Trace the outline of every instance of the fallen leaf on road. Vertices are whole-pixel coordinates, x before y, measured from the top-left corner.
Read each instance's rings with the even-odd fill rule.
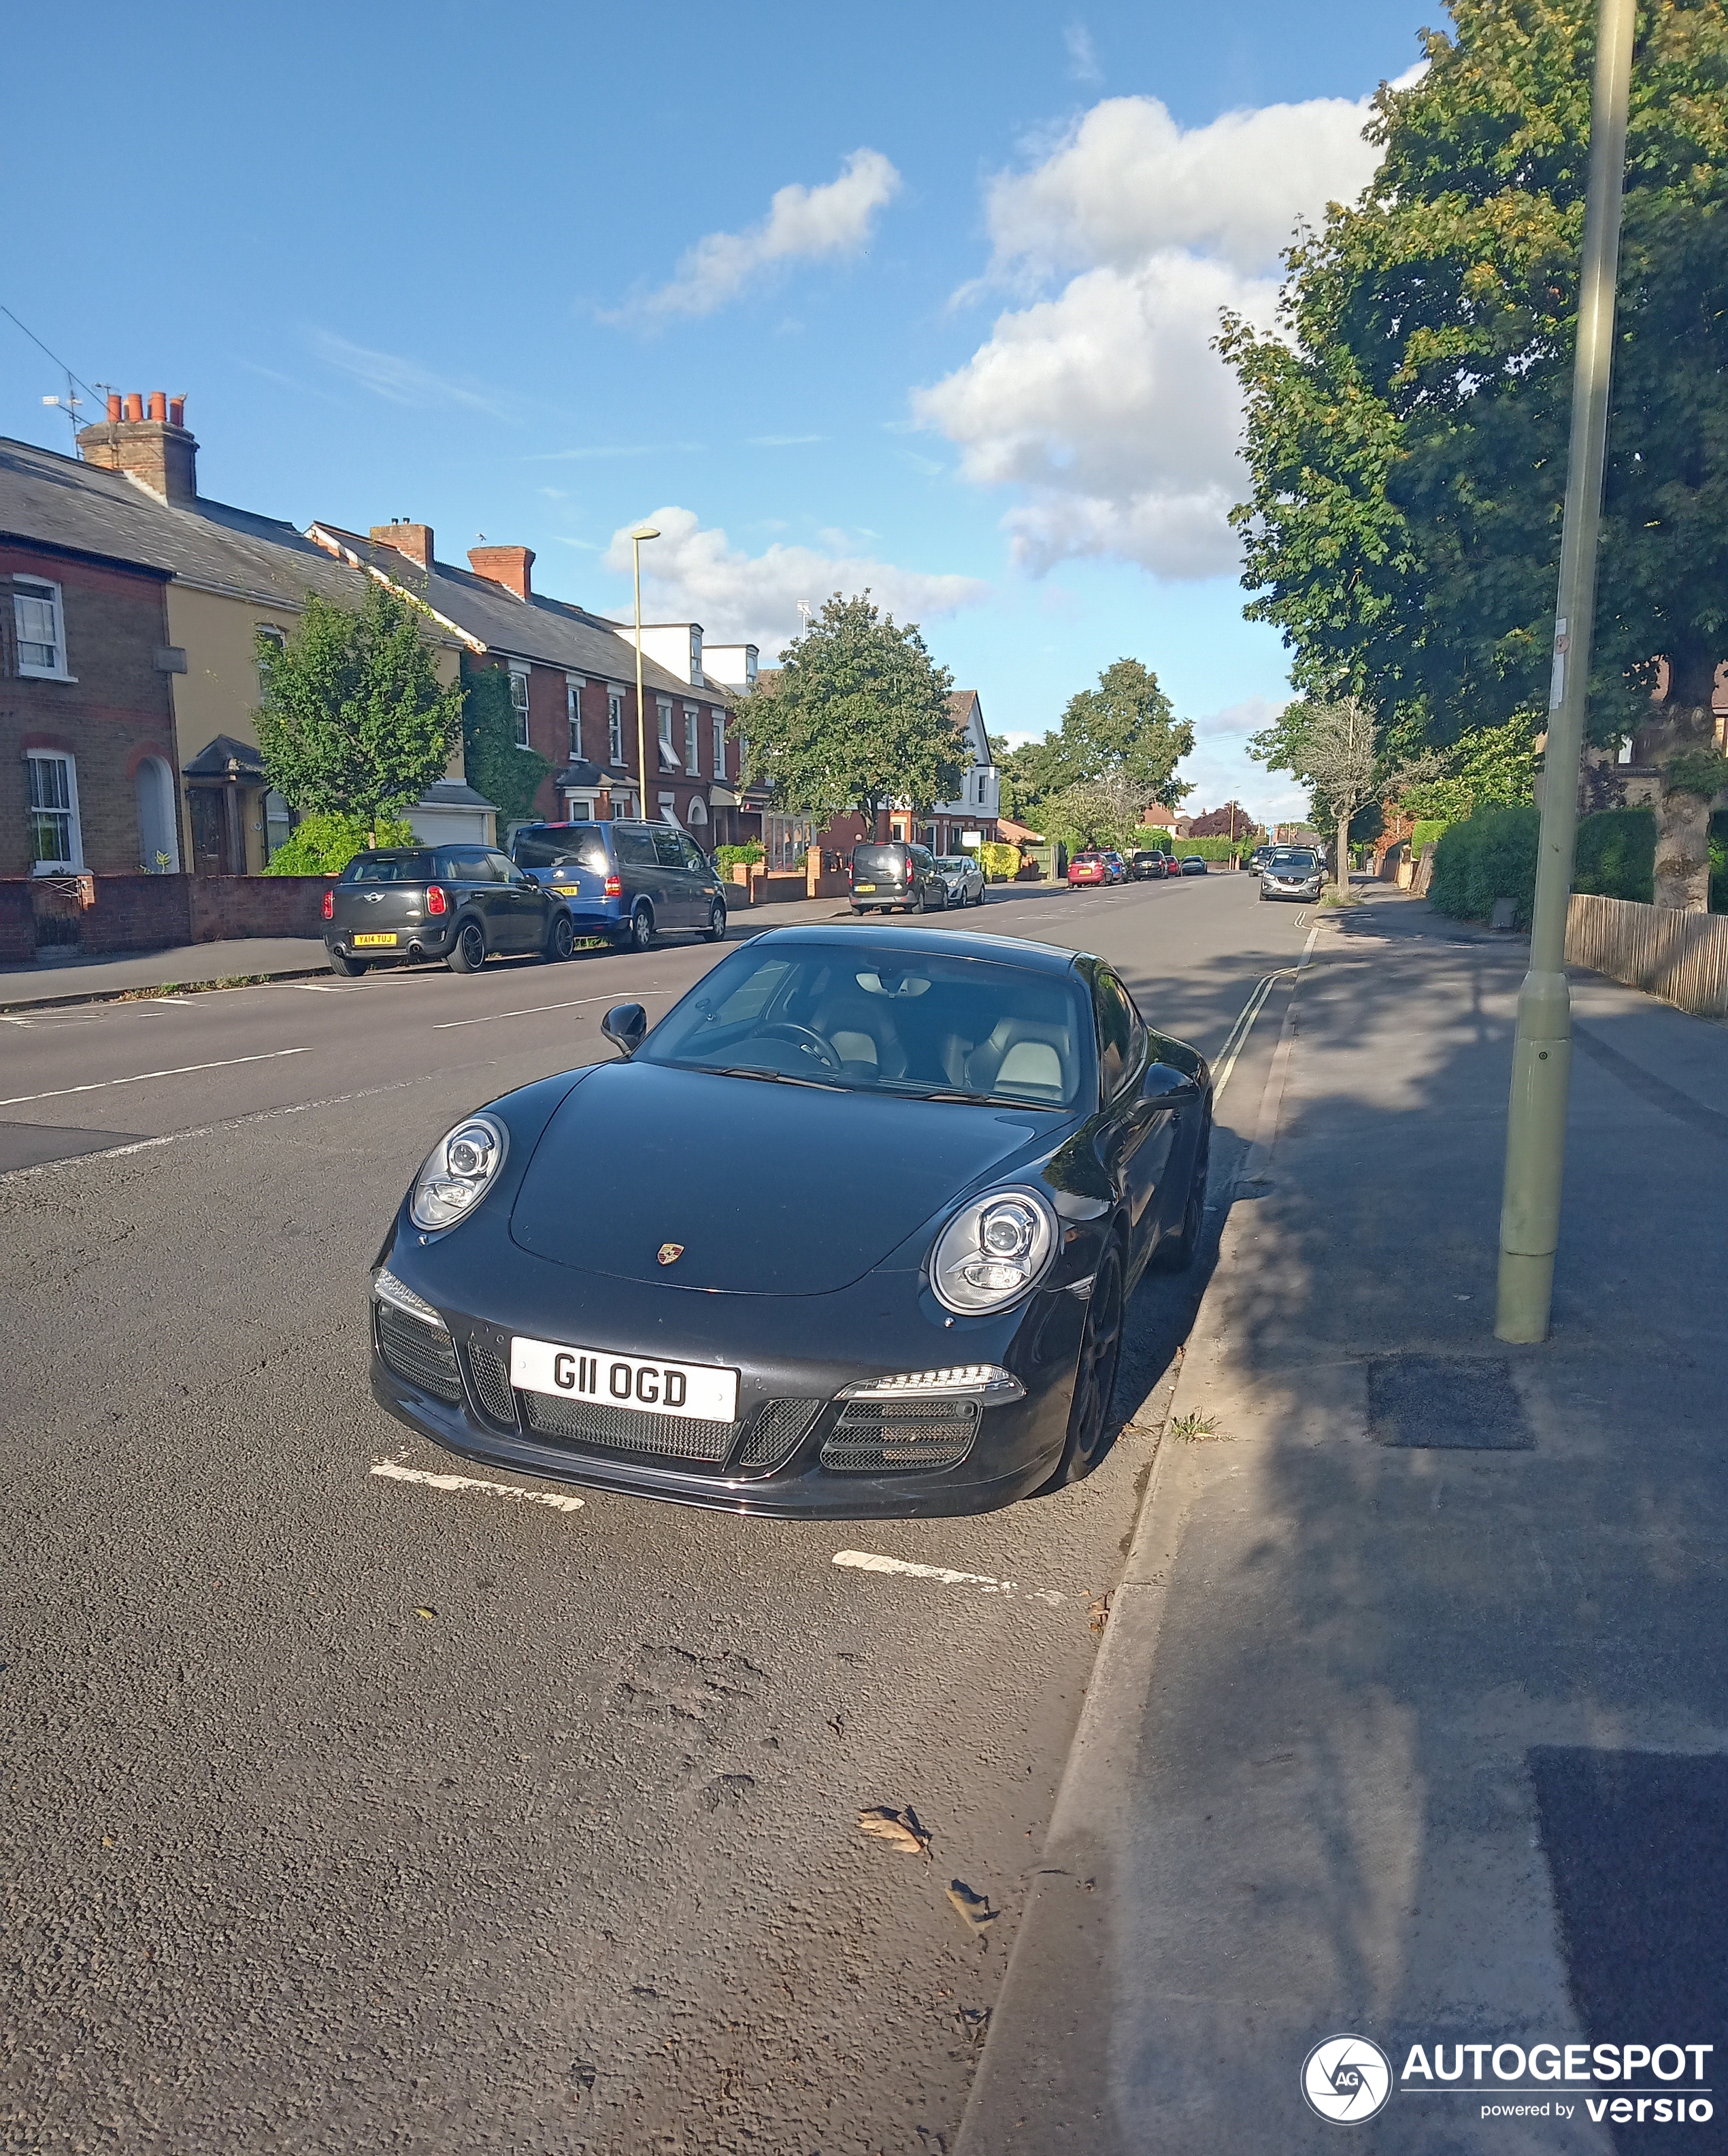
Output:
[[[420,1606],[416,1608],[414,1614],[421,1620],[429,1621],[434,1620],[437,1614],[435,1610],[428,1607]]]
[[[883,1841],[899,1853],[924,1855],[928,1860],[932,1837],[910,1807],[900,1812],[890,1807],[879,1806],[860,1810],[858,1823],[863,1832]]]
[[[1110,1614],[1110,1593],[1107,1593],[1100,1597],[1090,1597],[1089,1618],[1090,1630],[1095,1635],[1102,1635]]]
[[[995,1922],[999,1912],[989,1908],[987,1897],[977,1894],[963,1881],[956,1879],[951,1881],[946,1890],[946,1898],[972,1930],[981,1933]]]

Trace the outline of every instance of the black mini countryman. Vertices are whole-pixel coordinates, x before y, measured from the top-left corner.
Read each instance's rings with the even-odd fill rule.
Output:
[[[1149,1026],[1117,975],[1098,958],[1004,938],[809,926],[763,933],[714,967],[649,1033],[640,1005],[618,1005],[603,1024],[622,1058],[534,1082],[464,1118],[434,1147],[400,1207],[372,1279],[374,1394],[395,1416],[455,1454],[592,1486],[770,1515],[897,1517],[982,1511],[1087,1471],[1105,1445],[1125,1300],[1146,1268],[1187,1265],[1200,1239],[1211,1125],[1211,1073],[1197,1052]]]

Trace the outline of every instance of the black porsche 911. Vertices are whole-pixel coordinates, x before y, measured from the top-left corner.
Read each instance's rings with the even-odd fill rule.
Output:
[[[462,1120],[435,1146],[403,1204],[372,1276],[373,1393],[392,1414],[448,1450],[543,1477],[767,1516],[893,1517],[981,1512],[1089,1471],[1105,1444],[1126,1298],[1146,1268],[1186,1266],[1200,1240],[1211,1125],[1211,1072],[1199,1053],[1147,1025],[1118,976],[1099,958],[1005,938],[809,926],[764,932],[725,958],[649,1032],[640,1005],[618,1005],[602,1023],[623,1060],[577,1068],[520,1088]]]

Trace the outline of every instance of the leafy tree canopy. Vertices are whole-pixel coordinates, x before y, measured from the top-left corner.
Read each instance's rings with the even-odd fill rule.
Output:
[[[315,814],[300,821],[286,841],[272,854],[264,873],[274,875],[337,875],[357,854],[372,846],[412,846],[416,841],[412,826],[405,819],[381,815],[370,828],[362,819],[331,814]]]
[[[1380,708],[1383,735],[1404,757],[1546,707],[1563,495],[1587,155],[1595,8],[1592,0],[1453,0],[1454,35],[1428,34],[1428,72],[1411,89],[1381,91],[1369,132],[1385,156],[1367,192],[1292,245],[1278,336],[1228,318],[1220,346],[1245,389],[1251,498],[1234,513],[1245,539],[1249,613],[1284,629],[1298,686],[1314,695],[1365,694]],[[1679,702],[1708,707],[1707,676],[1728,644],[1728,13],[1715,0],[1643,0],[1633,58],[1618,332],[1592,687],[1595,737],[1614,740],[1644,714],[1657,654],[1669,658]]]
[[[510,676],[506,669],[495,666],[472,666],[464,663],[462,730],[466,781],[496,808],[500,837],[510,824],[531,817],[535,797],[553,767],[543,755],[518,745]]]
[[[746,778],[771,785],[777,808],[823,821],[854,808],[872,824],[878,810],[901,799],[920,809],[957,794],[966,760],[964,742],[948,705],[953,675],[933,662],[915,624],[898,625],[873,604],[867,592],[849,598],[835,593],[802,637],[781,653],[778,676],[761,684],[734,722],[747,744]]]
[[[441,685],[433,652],[422,636],[419,611],[396,593],[374,583],[356,612],[310,594],[300,627],[284,648],[260,637],[257,649],[264,694],[256,719],[262,757],[272,785],[301,814],[352,817],[364,829],[417,800],[445,773],[460,732],[461,685]]]

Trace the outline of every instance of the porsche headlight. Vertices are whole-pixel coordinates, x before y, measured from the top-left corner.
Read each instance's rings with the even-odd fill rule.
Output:
[[[1034,1190],[1017,1188],[994,1192],[963,1207],[941,1232],[932,1255],[931,1274],[933,1293],[947,1309],[962,1315],[986,1314],[1007,1306],[1033,1286],[1051,1265],[1059,1242],[1057,1220],[1048,1199]]]
[[[508,1142],[505,1127],[488,1114],[469,1116],[445,1136],[433,1150],[417,1177],[410,1202],[410,1215],[417,1226],[429,1232],[446,1229],[471,1213],[494,1179],[505,1158]]]

